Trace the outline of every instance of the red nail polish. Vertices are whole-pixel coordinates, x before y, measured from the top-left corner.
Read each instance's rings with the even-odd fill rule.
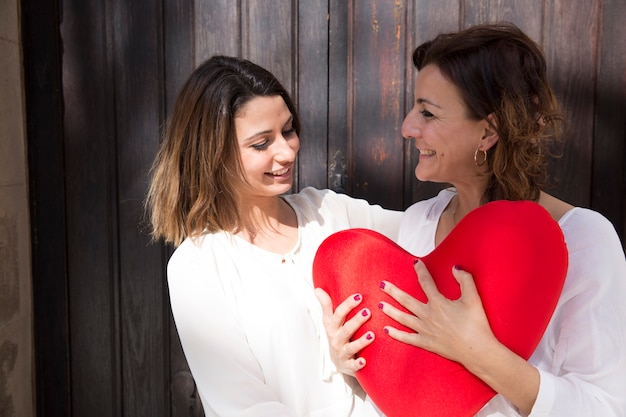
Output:
[[[389,334],[389,332],[388,328],[384,327],[386,328],[383,329],[385,334]]]
[[[386,288],[385,287],[385,282],[380,282],[379,287],[382,289]]]
[[[368,314],[368,312],[365,308],[364,311],[363,309],[361,313],[362,315],[362,316],[366,317]]]
[[[359,359],[358,362],[359,365],[362,366],[364,365],[364,363],[363,359]]]
[[[378,304],[378,308],[382,310],[384,308],[384,304],[382,302]]]
[[[355,296],[353,297],[355,301],[359,301],[361,300],[361,296],[359,294],[355,294],[357,295],[353,295]]]
[[[414,265],[418,263],[420,260],[418,257],[417,259],[415,259],[413,263],[414,263]]]
[[[370,333],[369,332],[366,336],[367,341],[368,340],[372,340],[373,339],[373,335]]]

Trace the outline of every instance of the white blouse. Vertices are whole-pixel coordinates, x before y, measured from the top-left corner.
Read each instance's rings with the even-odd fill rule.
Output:
[[[220,232],[185,240],[175,251],[168,264],[168,280],[172,310],[185,355],[198,389],[206,416],[271,417],[294,416],[307,417],[378,416],[355,379],[337,372],[330,359],[320,304],[314,295],[312,279],[312,264],[317,248],[326,237],[337,231],[357,227],[374,229],[396,241],[402,212],[386,210],[332,191],[307,188],[299,193],[283,197],[296,212],[298,223],[298,242],[292,250],[283,255],[265,251],[232,234]]]
[[[540,371],[540,389],[530,417],[626,417],[626,261],[620,241],[611,223],[599,213],[584,208],[574,208],[565,214],[559,221],[569,253],[569,267],[564,287],[556,309],[545,333],[534,353],[528,361]],[[435,233],[440,216],[455,193],[453,189],[446,189],[434,198],[416,203],[407,210],[402,222],[398,243],[416,256],[424,256],[434,249]],[[496,395],[477,415],[477,417],[520,416],[517,410],[501,395]]]

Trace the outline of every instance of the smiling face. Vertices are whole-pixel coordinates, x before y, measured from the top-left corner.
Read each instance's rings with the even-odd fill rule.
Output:
[[[494,143],[488,139],[492,132],[486,119],[474,120],[469,118],[467,108],[455,86],[444,76],[436,65],[430,64],[420,70],[416,79],[414,94],[415,103],[413,109],[407,114],[402,125],[402,135],[408,139],[414,138],[416,147],[419,151],[419,161],[414,173],[419,180],[453,184],[457,187],[461,184],[477,180],[484,168],[477,167],[474,163],[474,153],[477,149],[486,150]]]
[[[235,118],[235,125],[241,160],[245,178],[249,185],[242,190],[243,196],[248,197],[275,196],[286,192],[292,187],[294,162],[300,146],[299,138],[293,126],[293,116],[281,96],[271,96],[269,97],[255,97],[246,104]]]

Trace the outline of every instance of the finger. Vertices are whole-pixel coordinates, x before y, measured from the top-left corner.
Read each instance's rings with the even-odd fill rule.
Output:
[[[359,311],[351,318],[343,323],[343,325],[338,333],[341,333],[342,337],[348,340],[352,338],[362,325],[371,318],[371,312],[368,308],[364,308]]]
[[[418,280],[421,287],[428,300],[433,300],[437,298],[442,296],[437,287],[431,275],[426,266],[422,260],[418,259],[414,264],[414,268],[417,275]]]
[[[380,302],[378,306],[382,312],[400,324],[417,332],[421,332],[421,320],[418,316],[413,314],[409,314],[397,308],[390,304],[384,302]]]
[[[323,321],[325,325],[331,321],[333,314],[332,300],[326,291],[321,288],[315,288],[314,293],[320,304],[322,308],[323,316]]]
[[[385,334],[394,339],[404,343],[412,345],[418,347],[423,347],[421,344],[422,341],[419,333],[415,333],[407,332],[397,329],[391,326],[385,326],[383,330]]]
[[[467,301],[471,301],[475,299],[481,300],[480,299],[476,285],[474,280],[472,274],[464,270],[459,266],[455,265],[452,269],[452,273],[454,277],[460,285],[461,294],[461,298]]]
[[[351,357],[360,353],[364,348],[368,346],[374,341],[375,337],[374,332],[368,331],[357,339],[347,344],[346,345],[346,353]]]
[[[407,293],[388,281],[384,281],[379,284],[381,289],[409,311],[418,316],[422,313],[425,305],[424,303]]]

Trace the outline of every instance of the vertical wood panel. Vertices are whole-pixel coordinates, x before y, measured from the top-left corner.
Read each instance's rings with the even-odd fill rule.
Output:
[[[193,16],[195,23],[193,27],[194,31],[195,49],[195,67],[213,55],[221,54],[232,56],[241,56],[241,0],[225,0],[197,1],[189,0],[188,3],[194,4],[194,14]]]
[[[406,27],[406,6],[397,0],[392,7],[389,1],[359,1],[354,3],[354,33],[352,47],[354,51],[354,60],[352,71],[353,94],[350,98],[354,124],[351,131],[353,179],[354,195],[389,208],[402,208],[401,198],[403,189],[402,179],[402,162],[404,158],[403,141],[400,132],[401,125],[404,115],[404,81],[406,40],[402,32]]]
[[[242,0],[242,56],[262,66],[272,72],[292,95],[295,101],[299,98],[295,95],[295,73],[297,52],[295,45],[297,30],[294,26],[296,20],[292,6],[292,0],[275,0],[271,2],[264,2],[252,0]]]
[[[202,2],[194,10],[194,3],[186,0],[165,0],[164,5],[164,40],[165,96],[164,100],[166,117],[170,115],[174,101],[179,90],[196,65],[194,58],[196,54],[196,43],[205,48],[204,43],[200,41],[195,42],[194,21],[203,22],[207,14],[202,8],[208,2]],[[171,312],[169,297],[166,301],[170,326],[169,337],[169,378],[170,416],[175,417],[199,417],[203,415],[199,398],[196,391],[195,382],[192,376],[182,348]],[[162,271],[166,271],[167,260],[172,249],[167,247],[168,253],[160,266]],[[204,58],[204,51],[199,55]],[[231,39],[231,37],[219,37],[224,38]],[[208,29],[215,30],[209,26]]]
[[[352,193],[352,187],[347,178],[347,160],[349,153],[347,140],[351,119],[348,109],[348,99],[349,91],[348,75],[351,64],[352,51],[349,47],[349,32],[351,28],[349,16],[352,14],[353,2],[342,0],[329,0],[329,24],[328,28],[329,34],[328,57],[328,142],[327,165],[328,187],[333,190],[342,193]]]
[[[328,54],[329,45],[328,24],[328,0],[306,0],[298,2],[297,71],[297,106],[301,120],[302,132],[300,136],[301,146],[298,157],[299,167],[298,182],[319,188],[327,188],[326,167],[328,128],[328,100],[329,88],[328,67],[329,63]],[[296,189],[301,188],[296,185]]]
[[[66,198],[68,223],[67,235],[71,338],[72,412],[78,415],[106,416],[113,417],[121,413],[118,379],[119,369],[118,347],[119,335],[116,321],[117,239],[115,231],[116,212],[115,207],[115,145],[111,112],[113,102],[109,55],[107,49],[106,27],[101,20],[106,14],[103,2],[68,1],[63,3],[63,17],[61,32],[64,48],[63,86],[65,113]]]
[[[544,0],[480,0],[478,1],[466,1],[464,6],[463,27],[466,28],[475,24],[491,22],[511,22],[515,24],[529,36],[541,45],[541,39],[543,19],[543,6]]]
[[[67,290],[67,260],[65,202],[63,135],[63,108],[61,52],[59,26],[61,19],[58,1],[39,2],[32,0],[24,0],[20,2],[21,20],[21,33],[24,73],[24,84],[28,162],[31,235],[31,250],[33,285],[34,379],[35,409],[38,417],[69,416],[71,411],[70,340],[68,308],[70,302]]]
[[[552,171],[561,183],[554,191],[555,195],[575,205],[589,206],[591,193],[594,98],[596,46],[598,27],[599,0],[583,0],[576,2],[560,0],[551,1],[546,10],[544,33],[544,43],[550,79],[553,86],[571,124],[563,157],[553,166]]]
[[[156,417],[169,415],[169,331],[168,326],[169,320],[163,264],[163,249],[157,245],[150,245],[148,236],[142,231],[142,205],[147,188],[148,170],[158,146],[159,130],[163,118],[162,29],[162,4],[158,2],[145,2],[142,7],[123,1],[117,1],[113,3],[114,15],[115,74],[117,155],[119,187],[118,192],[120,269],[120,316],[121,322],[123,405],[124,415],[135,416]]]
[[[626,48],[624,22],[626,22],[626,9],[622,0],[605,0],[602,7],[598,54],[598,69],[596,93],[596,102],[593,155],[592,207],[606,215],[613,223],[620,234],[623,243],[626,235],[626,222],[624,218],[626,214],[626,172],[624,165],[626,161]]]

